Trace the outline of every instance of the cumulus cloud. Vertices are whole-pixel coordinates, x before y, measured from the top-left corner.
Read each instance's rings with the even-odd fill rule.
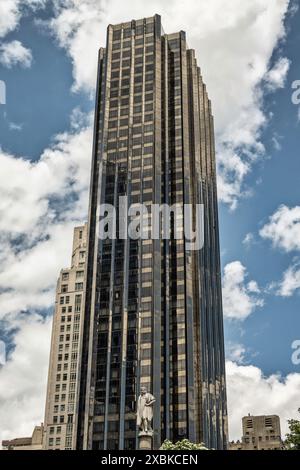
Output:
[[[19,0],[7,0],[0,2],[0,37],[4,36],[9,32],[15,29],[19,21],[21,14],[19,10]]]
[[[51,322],[36,313],[54,305],[55,285],[60,269],[70,264],[73,226],[86,220],[92,143],[91,116],[86,116],[76,109],[71,118],[71,131],[56,135],[50,148],[45,149],[37,161],[32,162],[26,158],[0,151],[0,321],[15,346],[8,360],[0,369],[0,405],[1,439],[30,435],[34,426],[43,420],[50,341]]]
[[[280,58],[276,63],[272,69],[267,72],[264,78],[270,90],[272,90],[284,87],[288,71],[290,66],[290,62],[289,59],[285,58]]]
[[[243,363],[245,359],[246,348],[242,344],[229,342],[227,343],[226,344],[226,359],[229,361],[235,362],[239,364]]]
[[[4,0],[0,2],[0,38],[4,36],[15,29],[18,25],[24,11],[28,7],[34,10],[45,6],[48,0]]]
[[[226,265],[224,270],[222,290],[223,294],[223,306],[224,316],[229,319],[244,320],[258,307],[261,307],[265,304],[261,297],[261,293],[256,281],[252,280],[248,282],[246,281],[247,275],[246,268],[242,265],[240,261],[235,261]]]
[[[291,208],[285,205],[281,205],[269,218],[268,222],[263,226],[259,233],[262,238],[270,240],[275,248],[280,248],[287,252],[289,252],[300,249],[300,206],[291,207]]]
[[[233,0],[229,3],[225,0],[214,0],[210,2],[201,2],[174,0],[169,2],[136,0],[127,3],[120,0],[54,0],[55,14],[48,24],[61,47],[65,48],[73,63],[74,89],[93,90],[95,85],[97,51],[100,46],[105,45],[106,25],[160,13],[164,27],[167,32],[186,30],[189,45],[195,49],[212,100],[216,122],[217,146],[219,170],[219,197],[234,210],[240,197],[249,195],[244,184],[256,160],[264,156],[265,150],[260,141],[260,134],[267,121],[263,110],[262,97],[263,84],[266,79],[274,90],[282,85],[288,66],[287,58],[279,57],[275,66],[269,71],[272,56],[276,47],[285,34],[284,19],[289,7],[289,0],[255,0],[248,2]]]
[[[30,50],[23,46],[23,44],[19,41],[15,40],[13,41],[0,44],[0,62],[4,67],[10,68],[16,65],[20,65],[25,68],[30,68],[32,61],[32,54]]]
[[[86,219],[88,200],[88,191],[91,157],[92,131],[90,118],[85,123],[77,109],[72,118],[74,123],[71,131],[56,136],[51,147],[45,150],[38,161],[32,162],[27,159],[11,155],[0,151],[0,242],[0,306],[1,318],[14,318],[20,311],[51,306],[54,300],[53,293],[59,270],[70,263],[72,232],[75,224],[81,223]]]
[[[229,420],[229,435],[231,440],[241,439],[242,431],[241,419],[249,413],[254,415],[275,414],[279,415],[281,419],[281,428],[283,438],[288,431],[287,420],[291,418],[299,418],[298,410],[299,406],[300,384],[300,373],[292,373],[284,377],[278,374],[268,376],[264,376],[262,370],[252,365],[244,366],[228,360],[226,365],[227,377],[227,389]]]
[[[43,421],[46,393],[46,384],[48,372],[48,362],[49,358],[51,321],[47,318],[45,319],[37,314],[33,314],[24,318],[19,322],[17,332],[14,339],[15,347],[9,356],[6,364],[0,367],[0,420],[1,424],[0,429],[0,440],[18,437],[31,436],[34,426]]]
[[[92,129],[90,116],[86,117],[76,109],[72,116],[72,127],[70,131],[56,136],[51,147],[47,148],[36,162],[0,151],[0,322],[15,345],[7,363],[0,368],[0,409],[1,435],[2,439],[31,434],[34,425],[38,424],[43,418],[50,338],[50,321],[35,313],[55,305],[55,285],[60,269],[70,264],[72,245],[72,234],[74,226],[86,220],[88,201],[88,189],[91,159]]]
[[[274,285],[271,287],[276,287],[276,291],[277,295],[284,297],[291,297],[294,293],[300,289],[300,263],[296,261],[296,263],[292,265],[283,273],[283,277],[280,283]]]
[[[45,149],[38,161],[34,162],[24,158],[8,154],[0,150],[0,163],[1,167],[0,182],[0,231],[12,233],[16,235],[26,232],[33,236],[35,229],[40,233],[48,224],[57,220],[57,212],[71,210],[66,199],[75,195],[78,202],[78,208],[82,204],[81,197],[83,192],[88,190],[92,143],[92,127],[88,124],[78,130],[59,134],[53,140],[53,145],[49,148]],[[59,204],[60,200],[64,205]]]

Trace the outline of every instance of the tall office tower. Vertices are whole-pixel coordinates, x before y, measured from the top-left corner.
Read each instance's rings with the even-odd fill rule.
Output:
[[[85,277],[85,262],[87,238],[87,225],[75,228],[74,232],[71,269],[62,269],[57,283],[55,311],[53,321],[50,357],[45,416],[43,448],[49,450],[53,449],[68,450],[74,449],[76,445],[76,440],[74,432],[74,415],[76,407],[76,399],[78,392],[78,365],[79,347],[83,321],[82,311],[83,301],[83,292]]]
[[[140,386],[146,386],[155,397],[153,424],[153,447],[157,449],[164,439],[178,440],[184,438],[215,448],[225,448],[227,423],[218,223],[213,121],[210,102],[193,51],[187,48],[185,32],[164,34],[159,15],[108,27],[106,49],[100,49],[99,58],[89,216],[87,275],[83,345],[81,357],[81,386],[78,408],[77,447],[88,449],[129,449],[138,447],[135,410]],[[190,251],[185,238],[132,239],[121,236],[119,222],[116,227],[117,237],[104,240],[98,237],[99,204],[112,204],[120,215],[120,196],[127,196],[128,206],[143,202],[149,211],[153,204],[192,204],[195,218],[196,204],[204,204],[204,249]]]

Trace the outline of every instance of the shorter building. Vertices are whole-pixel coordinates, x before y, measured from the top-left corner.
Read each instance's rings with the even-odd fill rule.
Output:
[[[42,423],[40,426],[35,426],[33,433],[31,437],[17,438],[10,440],[2,440],[2,449],[5,450],[42,450],[44,427]]]
[[[250,414],[242,419],[243,436],[241,441],[233,441],[229,443],[229,450],[283,450],[284,446],[281,437],[280,418],[276,415],[251,416]]]
[[[83,317],[82,312],[85,276],[85,265],[87,230],[87,224],[74,229],[71,267],[61,270],[57,284],[55,309],[53,321],[51,347],[44,426],[45,430],[43,446],[44,450],[71,450],[76,448],[75,428],[76,408],[78,388],[80,339],[82,335]]]

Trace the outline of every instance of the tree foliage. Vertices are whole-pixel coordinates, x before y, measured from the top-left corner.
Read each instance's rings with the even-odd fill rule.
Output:
[[[163,450],[209,450],[202,443],[196,444],[191,442],[187,439],[182,439],[184,440],[179,441],[174,444],[171,441],[167,440],[164,441],[160,449]]]
[[[289,428],[290,432],[286,435],[286,439],[285,443],[287,448],[290,450],[300,450],[300,420],[291,419],[289,421],[288,419]],[[299,414],[300,412],[300,407],[298,410]]]

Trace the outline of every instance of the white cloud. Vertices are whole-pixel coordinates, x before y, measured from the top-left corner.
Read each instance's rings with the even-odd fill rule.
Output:
[[[267,72],[264,78],[270,90],[272,90],[284,87],[287,75],[290,65],[290,61],[286,58],[281,57],[276,63],[272,69]]]
[[[142,0],[127,2],[119,0],[54,0],[55,8],[55,16],[50,23],[50,28],[61,46],[66,49],[72,60],[75,89],[93,90],[95,85],[97,52],[100,46],[105,46],[106,25],[160,13],[164,27],[167,32],[186,30],[188,44],[195,49],[212,100],[216,123],[217,145],[219,168],[219,197],[233,208],[237,205],[238,199],[249,194],[245,189],[244,182],[256,160],[264,156],[264,148],[260,142],[261,131],[267,121],[262,105],[262,88],[258,86],[267,76],[273,88],[282,86],[288,59],[279,57],[277,65],[269,72],[269,66],[274,50],[285,34],[284,21],[290,0],[254,0],[248,3],[241,0],[213,0],[209,2],[201,2],[174,0],[167,2],[156,0],[149,2]]]
[[[78,130],[57,135],[52,146],[44,151],[37,162],[7,154],[0,149],[0,164],[1,168],[0,179],[0,231],[12,233],[16,236],[28,231],[31,237],[35,230],[43,234],[41,224],[45,226],[57,219],[57,212],[70,209],[66,203],[62,208],[58,201],[63,201],[67,196],[76,195],[80,199],[84,191],[85,197],[88,189],[91,159],[92,141],[92,128],[88,125]]]
[[[59,270],[63,267],[69,265],[71,254],[72,233],[74,225],[85,221],[87,212],[92,139],[92,131],[90,120],[84,123],[78,109],[71,120],[78,122],[71,132],[58,135],[53,141],[53,145],[44,151],[38,161],[34,162],[18,157],[0,151],[0,277],[0,318],[14,318],[22,311],[32,308],[48,307],[54,303],[54,289]]]
[[[0,369],[0,440],[18,437],[31,436],[34,426],[43,421],[46,393],[46,384],[48,372],[48,362],[50,346],[51,331],[51,323],[50,319],[44,319],[35,313],[30,316],[25,316],[18,322],[18,330],[14,339],[16,346],[5,364]]]
[[[24,7],[29,7],[34,11],[40,8],[45,6],[48,0],[2,0],[0,3],[0,38],[4,36],[15,29],[18,25],[24,11]]]
[[[268,223],[263,226],[259,233],[261,237],[271,241],[274,247],[283,249],[284,251],[289,252],[296,250],[300,250],[300,206],[297,206],[290,208],[285,205],[281,205],[273,215],[269,217]]]
[[[254,243],[254,235],[251,233],[247,233],[242,243],[248,247]]]
[[[245,359],[246,348],[241,344],[229,342],[227,343],[226,344],[226,359],[229,361],[235,362],[239,364],[243,363]]]
[[[19,124],[12,122],[10,122],[9,125],[9,129],[12,131],[17,131],[19,132],[23,130],[23,124]]]
[[[25,68],[29,68],[32,63],[32,54],[30,50],[23,46],[23,44],[19,41],[15,40],[13,41],[0,44],[0,62],[4,67],[10,68],[18,64]]]
[[[282,138],[282,136],[281,136],[276,133],[275,132],[271,140],[275,150],[278,151],[280,151],[282,148],[281,142]]]
[[[255,281],[246,282],[247,273],[245,267],[238,261],[234,261],[234,262],[227,264],[224,269],[222,293],[223,291],[223,309],[225,318],[240,320],[244,320],[258,307],[262,307],[264,303],[261,297],[260,289]]]
[[[251,365],[247,366],[239,365],[229,360],[226,365],[227,377],[227,389],[229,420],[229,435],[231,440],[236,440],[241,438],[242,432],[241,418],[249,413],[255,415],[276,414],[280,416],[281,420],[281,428],[283,438],[288,431],[287,420],[291,418],[299,418],[298,410],[299,406],[300,384],[300,373],[292,373],[284,377],[277,375],[264,376],[261,370],[257,367]]]
[[[291,297],[296,291],[300,289],[300,263],[296,263],[292,265],[284,272],[282,281],[278,285],[275,284],[276,290],[277,295],[284,297]]]
[[[9,32],[15,29],[19,21],[21,14],[19,10],[19,0],[6,0],[1,2],[0,3],[0,37],[4,36]]]
[[[32,434],[33,427],[43,419],[50,339],[50,320],[45,321],[35,312],[54,306],[56,282],[60,269],[70,265],[72,245],[72,234],[74,226],[86,220],[88,201],[88,189],[91,159],[92,131],[90,116],[85,120],[83,114],[76,109],[71,118],[72,128],[70,132],[58,135],[53,140],[53,145],[44,151],[39,159],[35,162],[0,151],[0,320],[12,337],[16,347],[9,360],[0,370],[0,409],[1,439]]]

